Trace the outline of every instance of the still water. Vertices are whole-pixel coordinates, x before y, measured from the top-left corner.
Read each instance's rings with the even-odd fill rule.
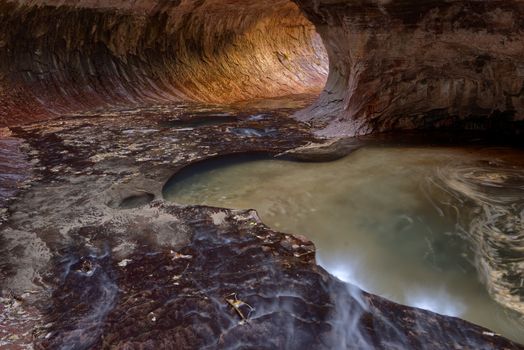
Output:
[[[524,176],[521,150],[490,148],[369,146],[360,149],[340,160],[324,163],[303,163],[271,159],[261,156],[238,157],[207,161],[183,170],[166,185],[164,192],[166,199],[182,204],[201,204],[229,208],[256,209],[264,222],[275,230],[305,235],[316,244],[318,262],[332,274],[365,290],[400,303],[462,318],[487,327],[524,344],[524,326],[517,312],[511,311],[494,301],[498,294],[502,301],[508,295],[486,276],[496,276],[499,254],[493,259],[483,257],[483,249],[467,234],[476,234],[465,220],[477,220],[485,214],[484,204],[460,196],[453,188],[470,183],[462,180],[481,176],[480,184],[495,184],[494,188],[504,188],[504,175],[508,168],[513,172],[511,194],[506,190],[503,199],[511,198],[511,210],[521,210],[524,203]],[[522,306],[519,297],[510,299],[515,310]],[[517,252],[522,252],[522,241],[518,241]],[[487,291],[490,287],[494,290],[490,296]],[[500,207],[506,202],[496,201]]]

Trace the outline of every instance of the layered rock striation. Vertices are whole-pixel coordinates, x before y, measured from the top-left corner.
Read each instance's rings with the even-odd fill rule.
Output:
[[[223,103],[248,99],[300,93],[318,93],[325,87],[319,101],[296,116],[313,123],[325,135],[355,135],[395,129],[414,129],[440,127],[457,127],[469,129],[506,128],[509,123],[524,119],[524,44],[523,35],[524,1],[473,1],[469,0],[381,1],[274,0],[262,2],[242,0],[173,1],[143,0],[137,2],[105,1],[2,0],[0,4],[0,96],[4,102],[0,114],[4,124],[50,117],[61,113],[102,107],[118,104],[131,105],[178,100],[188,100]],[[325,86],[329,56],[329,78]]]
[[[301,93],[318,93],[324,85],[327,73],[327,59],[326,52],[314,27],[303,15],[295,4],[287,0],[260,2],[235,0],[231,1],[144,1],[131,3],[123,1],[0,1],[0,96],[4,103],[0,110],[0,119],[3,124],[12,124],[72,112],[116,105],[130,105],[187,100],[220,103]]]
[[[295,0],[316,26],[328,51],[331,68],[326,88],[316,104],[300,114],[300,118],[326,124],[323,133],[329,135],[337,134],[354,135],[397,129],[413,129],[443,127],[457,127],[469,129],[507,128],[508,122],[524,120],[524,2],[516,0],[508,1],[470,1],[458,0],[436,1],[365,0],[358,1]]]

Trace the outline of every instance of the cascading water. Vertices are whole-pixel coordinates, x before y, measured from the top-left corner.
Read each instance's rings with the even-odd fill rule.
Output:
[[[316,243],[318,262],[333,274],[370,292],[381,295],[398,302],[469,320],[521,341],[524,327],[519,315],[522,306],[519,279],[507,281],[500,269],[508,267],[515,277],[519,270],[518,249],[522,249],[522,244],[517,238],[518,227],[508,226],[520,218],[522,160],[518,150],[504,149],[443,148],[375,146],[361,149],[341,160],[328,163],[301,163],[246,156],[211,160],[182,170],[165,187],[164,194],[167,199],[184,204],[202,204],[223,207],[257,209],[263,221],[279,231],[304,234]],[[489,240],[486,248],[480,229],[494,231],[507,237],[496,246]],[[512,167],[487,168],[481,160],[498,159]],[[506,221],[506,226],[499,226],[494,212],[512,214],[515,220]],[[490,208],[485,208],[474,198],[489,200]],[[470,203],[458,195],[469,195]],[[454,205],[452,201],[460,201],[460,206]],[[504,247],[506,255],[498,254]],[[465,185],[476,186],[474,191]],[[497,301],[508,309],[493,301],[490,295]]]

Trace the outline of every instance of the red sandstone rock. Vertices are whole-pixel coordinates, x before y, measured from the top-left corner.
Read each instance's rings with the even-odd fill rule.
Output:
[[[246,0],[169,1],[153,0],[129,1],[59,0],[22,1],[2,0],[0,6],[0,95],[4,106],[0,110],[3,125],[70,112],[110,105],[168,101],[184,99],[224,103],[252,98],[320,91],[324,85],[327,67],[326,53],[313,25],[320,34],[330,58],[330,73],[326,88],[316,104],[298,115],[300,119],[312,121],[327,135],[354,135],[386,130],[452,126],[483,128],[491,127],[494,120],[522,120],[524,116],[524,21],[524,2],[517,0],[476,1],[466,0],[432,1],[352,1],[296,0],[298,7],[289,0],[255,2]],[[305,20],[301,9],[311,21]]]
[[[408,129],[460,125],[464,125],[464,119],[480,117],[487,128],[494,117],[516,120],[524,120],[524,2],[519,0],[472,1],[464,0],[430,1],[368,0],[356,1],[297,0],[297,4],[304,10],[320,32],[329,55],[331,69],[326,89],[314,107],[300,114],[300,119],[330,121],[323,134],[362,134],[393,129]]]
[[[32,2],[28,1],[0,1],[0,78],[0,95],[7,105],[0,112],[0,120],[5,124],[31,120],[35,117],[94,108],[117,104],[130,104],[179,100],[192,100],[223,103],[249,99],[300,93],[318,93],[324,85],[327,74],[327,56],[321,41],[312,24],[304,17],[295,4],[287,0],[275,0],[268,2],[256,2],[245,0],[227,1],[142,1],[131,7],[129,2],[61,1]],[[23,115],[29,108],[35,111]],[[12,94],[14,87],[20,92]]]

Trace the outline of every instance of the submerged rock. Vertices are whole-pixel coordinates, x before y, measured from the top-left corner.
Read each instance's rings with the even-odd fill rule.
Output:
[[[442,190],[450,192],[452,200],[442,204],[442,208],[453,213],[457,213],[457,209],[466,206],[471,206],[475,210],[465,211],[464,216],[456,214],[459,225],[459,232],[471,243],[474,256],[474,263],[478,269],[480,279],[484,282],[490,295],[501,304],[524,315],[524,209],[522,199],[524,195],[524,170],[520,167],[512,166],[494,161],[472,164],[451,164],[441,169],[435,177],[435,181]]]

